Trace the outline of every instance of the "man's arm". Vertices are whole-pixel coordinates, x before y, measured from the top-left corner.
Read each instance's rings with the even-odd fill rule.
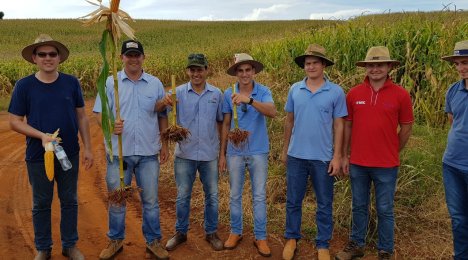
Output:
[[[160,153],[160,163],[163,164],[167,161],[169,156],[168,145],[167,140],[160,140],[162,145]],[[159,128],[160,134],[168,128],[168,121],[167,117],[158,117],[158,122]]]
[[[290,141],[291,135],[292,135],[292,131],[294,124],[294,113],[292,112],[287,112],[284,124],[284,138],[283,142],[284,142],[281,156],[281,160],[286,166],[287,160],[287,153]]]
[[[400,130],[398,134],[399,140],[399,151],[401,152],[407,143],[412,132],[412,123],[408,123],[410,124],[400,124]]]
[[[350,148],[350,144],[352,128],[352,121],[346,120],[345,119],[344,126],[344,130],[342,150],[343,161],[342,165],[343,173],[346,175],[350,174],[349,173],[349,164]]]
[[[270,102],[262,102],[255,100],[252,101],[254,102],[250,105],[253,107],[260,113],[265,116],[272,118],[274,118],[275,117],[277,112],[274,103]],[[248,104],[250,101],[250,97],[248,97],[238,93],[234,93],[233,95],[232,93],[232,102],[237,105],[241,103],[243,103]]]
[[[84,161],[85,169],[89,169],[93,164],[93,158],[90,134],[89,126],[89,122],[85,112],[84,106],[79,108],[76,108],[78,123],[79,132],[85,149],[84,152]]]
[[[226,113],[225,115],[224,113],[224,118],[222,123],[221,136],[220,134],[221,141],[220,141],[219,162],[219,172],[221,173],[226,171],[226,154],[228,138],[228,134],[230,129],[231,121],[231,115],[230,113]]]
[[[46,143],[53,141],[54,141],[54,138],[38,130],[27,124],[24,120],[24,116],[20,116],[9,113],[9,121],[10,129],[26,136],[34,138],[41,139],[43,147],[44,147]]]
[[[334,132],[333,136],[334,142],[334,152],[333,157],[329,165],[328,172],[330,176],[335,176],[339,174],[340,174],[341,165],[342,161],[343,148],[344,122],[344,118],[339,117],[341,118],[334,118],[333,123],[333,128]]]

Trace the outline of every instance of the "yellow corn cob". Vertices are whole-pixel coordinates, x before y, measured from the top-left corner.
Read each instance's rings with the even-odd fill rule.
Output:
[[[44,162],[46,174],[50,182],[51,181],[52,181],[54,177],[54,152],[52,151],[46,151],[44,154]]]

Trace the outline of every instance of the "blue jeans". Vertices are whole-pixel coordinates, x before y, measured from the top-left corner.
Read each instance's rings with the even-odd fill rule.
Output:
[[[329,248],[329,241],[331,240],[333,229],[333,190],[334,178],[328,174],[329,161],[307,160],[288,156],[287,163],[287,192],[286,215],[286,230],[284,235],[286,239],[301,239],[302,204],[306,191],[309,178],[311,179],[317,202],[316,217],[317,233],[316,240],[316,248]]]
[[[135,176],[137,185],[142,189],[140,195],[142,203],[142,216],[143,214],[142,228],[143,234],[147,243],[151,243],[155,240],[161,240],[160,219],[159,212],[158,195],[159,161],[156,154],[151,156],[126,156],[123,158],[128,168],[124,172],[124,181],[126,186],[131,184],[133,173]],[[125,224],[126,206],[120,206],[109,203],[109,226],[108,237],[112,240],[120,240],[125,238]],[[107,172],[106,179],[108,192],[120,188],[119,167],[119,161],[117,156],[114,156],[112,163],[107,157]]]
[[[45,172],[44,162],[26,162],[29,177],[29,181],[32,187],[33,205],[32,213],[35,238],[35,246],[38,251],[50,250],[53,244],[51,236],[51,206],[53,198],[54,186],[54,181],[49,181]],[[72,168],[67,171],[63,171],[59,163],[55,157],[54,162],[54,167],[55,177],[54,179],[57,184],[58,196],[60,200],[61,214],[60,230],[62,246],[64,248],[70,248],[74,246],[78,240],[77,223],[78,204],[77,199],[77,183],[79,168],[79,154],[69,157],[69,159],[72,164]]]
[[[378,242],[377,249],[389,252],[393,252],[394,246],[394,197],[396,188],[396,184],[398,172],[398,167],[387,168],[367,167],[351,164],[350,167],[350,175],[352,194],[352,225],[351,240],[356,242],[360,246],[365,246],[365,238],[367,231],[369,216],[368,210],[370,202],[371,181],[374,183],[375,194],[378,223]]]
[[[447,207],[451,217],[454,249],[454,260],[468,259],[468,171],[461,170],[443,163],[443,177]]]
[[[189,224],[190,206],[193,184],[195,180],[197,171],[199,172],[200,179],[202,183],[205,197],[204,222],[204,227],[206,234],[211,234],[217,232],[218,218],[218,163],[217,159],[210,161],[197,161],[176,157],[174,163],[174,169],[177,188],[176,211],[177,220],[176,221],[176,231],[186,234],[188,232]]]
[[[245,177],[245,170],[248,169],[251,181],[252,197],[252,201],[254,217],[254,235],[257,240],[266,240],[266,226],[267,222],[266,205],[266,183],[268,172],[268,154],[257,154],[259,155],[237,156],[227,156],[227,164],[229,172],[230,184],[230,207],[231,229],[231,233],[241,235],[243,230],[243,225],[242,196]]]

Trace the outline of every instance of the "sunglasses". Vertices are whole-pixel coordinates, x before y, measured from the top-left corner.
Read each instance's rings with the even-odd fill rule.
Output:
[[[35,54],[37,55],[37,56],[41,58],[46,58],[44,57],[48,56],[52,58],[56,58],[58,56],[58,52],[39,52]]]

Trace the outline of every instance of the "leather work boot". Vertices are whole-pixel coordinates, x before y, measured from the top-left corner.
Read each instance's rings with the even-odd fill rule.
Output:
[[[187,241],[187,235],[178,231],[177,231],[170,240],[167,241],[166,246],[166,250],[171,251],[175,249],[181,244]]]
[[[51,258],[51,250],[40,250],[42,251],[38,251],[38,253],[35,257],[34,260],[47,260]]]
[[[329,249],[324,248],[320,248],[319,250],[318,248],[318,260],[331,260],[330,255]]]
[[[123,240],[110,240],[106,248],[102,250],[99,256],[99,259],[104,260],[112,259],[114,256],[123,250]]]
[[[62,251],[62,255],[66,257],[71,260],[84,260],[85,258],[84,256],[76,246],[74,246],[70,248],[63,248]]]
[[[254,246],[256,247],[259,254],[264,257],[270,257],[271,255],[271,251],[268,245],[266,240],[255,240],[254,242]]]
[[[286,243],[283,250],[283,259],[285,260],[289,260],[293,259],[296,253],[297,249],[297,243],[296,239],[288,239],[286,242]]]
[[[242,239],[244,237],[241,235],[239,235],[231,233],[230,234],[228,238],[225,242],[224,245],[224,249],[226,249],[231,250],[236,248]]]
[[[152,241],[154,242],[148,243],[146,244],[147,252],[153,254],[156,258],[160,260],[169,259],[169,256],[167,251],[161,246],[159,241],[157,240]]]
[[[392,257],[392,253],[386,251],[380,250],[378,253],[378,260],[390,260]]]
[[[344,250],[339,252],[335,257],[335,260],[351,260],[351,259],[364,256],[364,252],[363,247],[359,247],[358,244],[354,241],[349,241]]]
[[[216,231],[215,233],[209,234],[208,233],[205,237],[205,240],[209,242],[211,246],[215,251],[219,251],[223,249],[223,243],[219,238],[217,235]]]

